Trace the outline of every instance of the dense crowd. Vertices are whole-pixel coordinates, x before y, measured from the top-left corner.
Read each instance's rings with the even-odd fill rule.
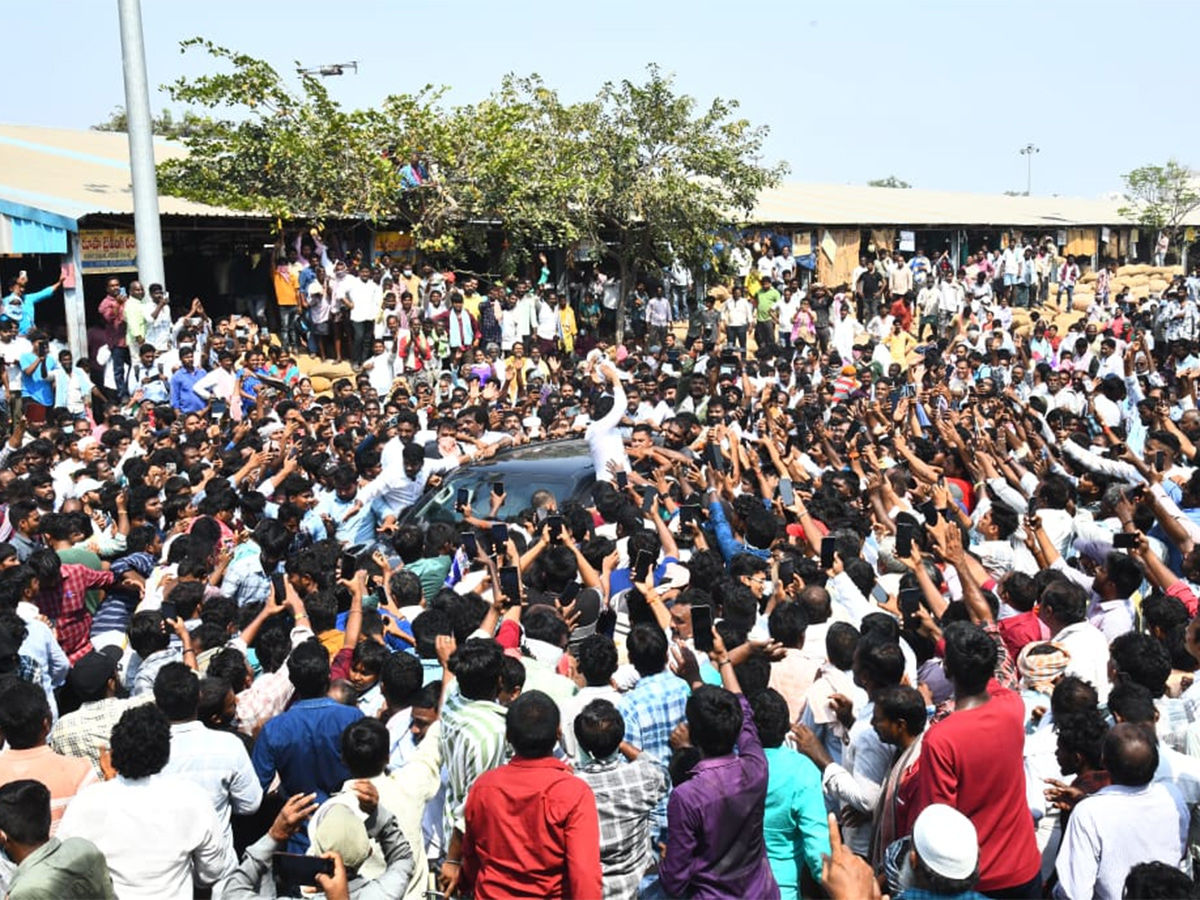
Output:
[[[969,255],[876,252],[841,286],[814,282],[785,248],[748,240],[730,252],[731,275],[702,295],[681,263],[632,286],[599,273],[556,281],[544,256],[529,279],[480,281],[327,249],[315,232],[299,235],[271,271],[275,303],[215,317],[198,298],[180,306],[162,287],[109,277],[84,361],[36,327],[38,305],[55,295],[14,280],[0,318],[6,437],[0,451],[0,873],[10,898],[326,896],[330,898],[525,897],[1190,897],[1200,773],[1199,436],[1198,274],[1143,302],[1099,288],[1088,310],[1070,311],[1081,264],[1042,240]],[[571,495],[502,479],[510,448],[575,438],[562,449],[595,477]],[[455,479],[487,460],[498,474],[458,492]],[[343,378],[321,358],[354,363]]]

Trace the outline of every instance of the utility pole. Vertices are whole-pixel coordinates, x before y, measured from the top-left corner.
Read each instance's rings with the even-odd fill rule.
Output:
[[[133,199],[138,275],[143,284],[157,283],[165,285],[164,269],[152,126],[140,5],[140,0],[117,0],[119,15]]]
[[[1033,155],[1039,153],[1041,149],[1030,143],[1020,149],[1019,153],[1027,158],[1027,181],[1026,196],[1031,196],[1032,172],[1032,159]]]

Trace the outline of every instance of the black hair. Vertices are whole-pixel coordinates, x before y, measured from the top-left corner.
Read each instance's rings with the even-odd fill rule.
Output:
[[[1151,725],[1121,723],[1110,729],[1103,742],[1103,761],[1114,785],[1141,786],[1148,784],[1153,778],[1159,762],[1158,743]]]
[[[702,685],[687,700],[686,713],[691,740],[708,757],[722,756],[731,753],[742,726],[742,707],[737,697],[725,689],[710,685]]]
[[[163,665],[156,675],[153,688],[155,702],[170,721],[177,722],[187,721],[196,718],[199,699],[199,679],[195,672],[182,663],[174,662]]]
[[[777,641],[787,648],[793,648],[802,646],[808,623],[808,617],[803,605],[796,602],[789,602],[777,606],[771,613],[768,620],[768,627],[771,638]]]
[[[508,708],[506,720],[506,736],[516,755],[526,758],[533,759],[549,756],[557,743],[560,715],[557,705],[547,694],[538,690],[531,690],[520,695]]]
[[[322,696],[328,691],[331,675],[328,651],[313,637],[297,645],[288,658],[288,670],[289,680],[295,688],[299,699],[314,699]]]
[[[1091,769],[1101,768],[1103,742],[1108,730],[1108,725],[1102,714],[1096,709],[1054,718],[1054,726],[1057,732],[1057,746],[1061,752],[1081,755]]]
[[[341,758],[352,778],[361,779],[373,778],[382,774],[388,762],[390,751],[390,737],[386,725],[377,719],[364,717],[353,722],[344,729],[341,736]]]
[[[1113,640],[1110,646],[1110,657],[1117,672],[1117,683],[1129,679],[1145,687],[1155,699],[1165,694],[1172,667],[1170,657],[1162,643],[1149,634],[1138,632],[1126,632]]]
[[[504,656],[501,646],[493,639],[473,638],[460,645],[451,658],[451,666],[459,684],[460,693],[469,700],[493,700],[496,695]],[[427,612],[418,618],[423,618]]]
[[[770,681],[771,665],[764,654],[754,653],[734,667],[736,677],[744,695],[749,699],[766,689]]]
[[[1130,868],[1125,880],[1122,897],[1141,900],[1194,900],[1200,896],[1196,883],[1177,867],[1161,862],[1160,861],[1138,863]],[[4,794],[0,789],[0,802]]]
[[[923,697],[917,689],[907,685],[893,685],[878,692],[874,700],[876,709],[887,719],[894,722],[903,722],[906,726],[909,734],[915,736],[923,732],[926,726],[927,718],[926,705]]]
[[[500,681],[500,689],[502,693],[509,695],[509,700],[523,689],[527,674],[523,661],[505,653],[501,660]]]
[[[1108,711],[1119,721],[1155,727],[1156,711],[1152,694],[1146,687],[1131,680],[1125,680],[1115,685],[1110,692],[1107,702]],[[1056,720],[1059,714],[1055,711]]]
[[[167,649],[170,642],[169,636],[164,629],[164,619],[161,613],[155,610],[145,610],[135,614],[132,618],[129,631],[130,645],[135,652],[143,659],[155,652]]]
[[[424,678],[424,670],[419,660],[407,652],[391,653],[384,661],[380,677],[381,691],[391,709],[402,709],[413,705],[416,694],[422,689]]]
[[[447,636],[455,634],[450,614],[446,609],[434,607],[426,609],[412,621],[412,628],[417,652],[423,659],[437,659],[436,640],[437,636]]]
[[[618,655],[616,647],[611,638],[600,634],[592,634],[585,638],[574,651],[579,670],[588,686],[607,686],[618,667]]]
[[[203,604],[207,585],[201,581],[177,582],[166,595],[164,599],[175,606],[176,611],[180,617],[186,620],[194,617],[197,609]]]
[[[668,641],[662,629],[656,625],[642,623],[634,626],[628,635],[626,643],[629,660],[642,677],[647,677],[663,671],[667,664],[668,652]]]
[[[0,786],[0,828],[12,841],[29,846],[43,844],[49,840],[51,821],[51,797],[49,789],[41,782],[31,779],[20,779]]]
[[[1055,685],[1051,695],[1051,710],[1055,718],[1075,712],[1098,708],[1098,695],[1095,686],[1075,675],[1066,675]]]
[[[162,771],[170,758],[170,725],[164,713],[155,705],[143,704],[126,710],[112,729],[110,744],[112,764],[119,774],[129,779],[147,778]]]
[[[781,746],[790,729],[790,717],[787,703],[777,691],[768,688],[752,697],[749,701],[754,715],[755,724],[763,747],[770,748]]]
[[[52,713],[45,693],[41,687],[25,681],[15,680],[6,683],[0,696],[0,730],[6,743],[14,750],[32,749],[45,741],[43,729],[48,728]]]
[[[905,660],[899,644],[895,641],[882,638],[875,634],[864,634],[859,641],[855,654],[854,667],[871,682],[872,687],[876,689],[898,685],[903,677],[905,668]]]
[[[954,622],[944,630],[945,648],[945,671],[954,683],[956,695],[963,696],[982,693],[994,675],[998,656],[998,649],[994,641],[977,626],[964,622]]]
[[[620,712],[613,703],[604,699],[596,699],[587,704],[577,715],[574,721],[574,733],[580,747],[594,758],[601,760],[606,759],[616,752],[625,735],[625,722]]]
[[[1085,620],[1089,599],[1087,592],[1079,585],[1074,582],[1065,579],[1054,581],[1046,586],[1039,596],[1042,607],[1048,610],[1064,625],[1076,624]]]
[[[380,676],[385,662],[391,656],[391,651],[384,645],[372,640],[363,640],[356,644],[352,652],[351,662],[352,666],[359,666],[367,675]]]
[[[860,637],[859,631],[851,624],[843,622],[835,622],[830,625],[826,633],[826,655],[830,662],[837,668],[844,671],[849,671],[852,667],[855,653]]]

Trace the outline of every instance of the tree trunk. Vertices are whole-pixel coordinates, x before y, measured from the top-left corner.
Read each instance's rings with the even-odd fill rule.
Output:
[[[628,259],[623,256],[619,260],[619,272],[618,301],[616,309],[615,336],[615,344],[619,345],[623,343],[625,323],[625,309],[627,292],[626,287],[628,282],[629,264]]]

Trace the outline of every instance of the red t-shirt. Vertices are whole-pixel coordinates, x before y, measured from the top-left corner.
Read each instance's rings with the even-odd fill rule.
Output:
[[[1011,658],[1015,661],[1024,646],[1031,643],[1049,640],[1051,636],[1048,629],[1041,620],[1035,609],[997,621],[997,625],[1001,636]]]
[[[913,819],[929,804],[942,803],[954,807],[969,818],[976,828],[980,849],[980,878],[976,889],[982,893],[1020,886],[1032,880],[1040,869],[1041,856],[1037,848],[1032,816],[1026,801],[1023,761],[1024,739],[1024,706],[1018,694],[1005,689],[994,678],[989,684],[990,701],[977,708],[956,711],[930,728],[923,739]]]

